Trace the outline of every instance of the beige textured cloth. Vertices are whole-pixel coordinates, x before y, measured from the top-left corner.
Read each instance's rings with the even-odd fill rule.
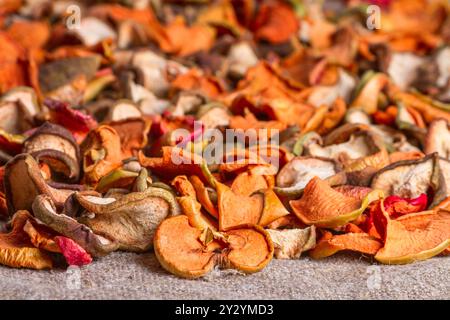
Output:
[[[438,257],[425,261],[402,266],[388,266],[376,264],[356,254],[341,254],[322,260],[316,261],[306,257],[295,260],[274,260],[261,272],[251,275],[242,275],[232,271],[214,271],[204,279],[190,280],[176,278],[162,269],[153,254],[114,253],[80,269],[41,271],[15,269],[0,267],[0,299],[450,299],[450,282],[448,276],[450,269],[450,257]]]

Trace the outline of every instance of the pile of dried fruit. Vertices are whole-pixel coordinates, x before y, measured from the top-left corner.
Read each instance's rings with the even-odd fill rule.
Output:
[[[178,276],[192,278],[203,276],[217,266],[251,273],[263,269],[272,258],[297,259],[304,252],[315,258],[324,258],[345,250],[358,252],[386,264],[402,264],[450,253],[450,8],[447,0],[349,1],[280,1],[276,0],[210,1],[77,1],[68,8],[67,1],[9,1],[0,1],[0,221],[0,265],[41,269],[65,265],[85,265],[116,250],[146,252],[153,249],[162,266]],[[213,162],[205,156],[210,146],[218,143],[218,138],[203,135],[211,128],[222,134],[229,129],[244,135],[240,142],[223,140]],[[367,15],[368,4],[379,5],[381,19]],[[259,144],[249,143],[255,137]]]

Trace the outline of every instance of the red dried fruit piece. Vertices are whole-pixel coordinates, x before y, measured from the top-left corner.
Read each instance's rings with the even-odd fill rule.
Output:
[[[388,196],[384,201],[384,207],[386,212],[388,212],[391,218],[396,218],[406,214],[424,211],[427,208],[428,198],[426,194],[422,194],[415,198],[404,198],[397,196]]]
[[[78,110],[73,109],[66,103],[58,101],[47,99],[44,104],[50,109],[50,115],[52,122],[56,123],[62,126],[71,131],[78,143],[82,141],[89,131],[97,127],[98,126],[97,122],[94,118],[89,115],[85,114]]]
[[[92,262],[92,257],[79,245],[76,242],[69,238],[61,236],[56,236],[54,239],[58,245],[68,264],[70,265],[81,266],[89,264]]]

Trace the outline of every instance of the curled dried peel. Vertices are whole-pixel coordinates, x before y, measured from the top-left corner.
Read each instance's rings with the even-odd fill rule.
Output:
[[[32,216],[26,211],[18,211],[14,216],[11,223],[12,225],[12,232],[5,234],[0,234],[0,264],[12,267],[20,268],[20,267],[36,269],[47,269],[52,268],[53,263],[49,256],[39,248],[34,247],[30,240],[29,235],[23,231],[24,227],[27,222]]]
[[[345,233],[347,234],[335,235],[327,235],[319,241],[314,249],[309,252],[310,256],[315,259],[325,258],[334,254],[340,251],[347,250],[354,251],[362,253],[371,255],[375,255],[382,246],[382,243],[377,239],[365,233]]]
[[[375,257],[379,262],[387,264],[405,264],[427,259],[439,254],[447,249],[450,245],[450,211],[441,209],[406,215],[396,220],[390,219],[388,213],[386,213],[381,204],[381,214],[385,217],[384,221],[385,235],[384,247],[379,250]]]
[[[293,200],[289,202],[296,216],[303,222],[309,225],[315,225],[319,227],[330,228],[341,226],[359,217],[364,211],[370,203],[383,197],[383,193],[378,190],[371,191],[362,201],[356,198],[348,196],[334,190],[325,182],[316,177],[307,184],[302,197],[298,200]]]
[[[218,212],[213,202],[212,201],[207,188],[201,180],[201,179],[196,176],[190,176],[189,180],[194,188],[196,193],[197,198],[200,203],[205,210],[214,217],[218,219],[219,215]]]
[[[164,220],[157,229],[154,240],[155,254],[162,266],[168,271],[178,276],[186,278],[197,278],[205,275],[217,265],[223,268],[233,268],[248,273],[257,272],[264,268],[271,259],[273,255],[273,246],[269,236],[263,229],[255,226],[243,226],[242,228],[231,230],[225,234],[225,240],[214,240],[206,245],[200,241],[202,231],[190,225],[187,216],[181,215]],[[181,233],[183,237],[179,236]]]
[[[59,233],[75,241],[90,254],[95,257],[103,256],[118,249],[118,244],[94,233],[91,229],[65,214],[58,214],[55,209],[54,203],[52,202],[51,198],[45,195],[38,195],[33,202],[33,212],[36,217],[50,228]]]
[[[148,250],[152,246],[154,233],[158,225],[167,217],[171,215],[176,215],[180,213],[180,208],[172,193],[162,188],[149,188],[142,192],[135,192],[124,195],[118,199],[87,196],[77,193],[75,197],[79,203],[87,212],[78,220],[90,228],[97,234],[112,240],[119,245],[120,249],[140,252]]]
[[[79,159],[79,149],[78,145],[70,132],[63,127],[47,122],[40,127],[29,137],[25,140],[22,152],[29,153],[37,159],[43,161],[49,165],[53,171],[62,173],[70,180],[78,180],[80,170]]]
[[[296,259],[300,257],[301,253],[311,249],[315,247],[316,243],[316,231],[315,226],[311,226],[303,229],[295,229],[273,230],[270,229],[266,230],[269,234],[271,238],[274,245],[274,254],[277,259]]]

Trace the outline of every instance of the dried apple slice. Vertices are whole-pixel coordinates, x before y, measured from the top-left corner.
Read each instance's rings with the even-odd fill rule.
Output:
[[[362,201],[353,197],[345,195],[331,188],[328,183],[315,177],[308,184],[305,189],[302,197],[298,200],[293,200],[289,202],[296,216],[303,222],[308,225],[315,225],[319,227],[330,228],[341,226],[358,218],[364,211],[370,203],[383,197],[383,193],[377,190],[370,192]]]
[[[434,121],[430,124],[425,141],[425,153],[428,154],[437,152],[441,158],[450,159],[450,132],[448,122],[444,119],[439,119]]]
[[[335,175],[341,171],[340,165],[335,161],[331,159],[318,157],[295,157],[281,169],[276,178],[277,187],[277,192],[282,192],[282,194],[295,192],[297,190],[303,190],[313,177],[317,177],[324,180]]]
[[[219,226],[219,231],[225,231],[237,226],[245,224],[256,224],[259,222],[264,206],[264,197],[260,194],[256,194],[252,196],[245,196],[237,194],[231,190],[232,189],[227,186],[216,181],[216,187],[218,198]]]
[[[311,226],[303,229],[294,229],[274,230],[268,229],[266,230],[269,234],[272,240],[274,247],[274,254],[277,259],[298,259],[302,253],[311,249],[315,247],[316,243],[316,231],[315,226]]]
[[[439,254],[445,250],[450,246],[450,211],[439,209],[435,211],[427,211],[419,213],[406,215],[395,220],[390,219],[387,213],[383,209],[381,205],[381,214],[386,218],[383,219],[385,231],[385,242],[384,247],[379,250],[375,257],[379,262],[387,264],[405,264],[427,259]]]
[[[45,195],[38,195],[33,202],[33,212],[36,218],[55,231],[75,241],[90,254],[95,257],[103,256],[118,249],[118,244],[108,239],[96,234],[89,228],[85,225],[80,223],[74,219],[63,213],[61,214],[57,213],[53,202],[51,198]]]
[[[258,193],[262,193],[264,197],[264,206],[259,220],[258,225],[265,227],[274,221],[284,216],[289,215],[289,211],[285,208],[283,204],[280,200],[275,192],[271,189],[267,189]]]
[[[273,245],[267,232],[256,226],[246,226],[221,234],[219,240],[213,239],[207,243],[201,241],[202,231],[190,225],[187,216],[181,215],[164,220],[157,229],[154,240],[155,254],[164,269],[180,277],[194,279],[205,275],[217,265],[222,268],[233,268],[246,273],[253,273],[261,270],[269,263],[273,255]]]
[[[48,164],[53,171],[64,174],[69,180],[78,180],[80,169],[79,161],[80,161],[79,149],[78,145],[70,132],[61,126],[46,122],[40,127],[29,137],[25,140],[22,152],[29,153],[39,161],[40,160]]]
[[[0,100],[0,115],[1,123],[0,128],[11,134],[18,134],[33,127],[33,118],[40,110],[40,109],[35,91],[31,88],[27,87],[15,87],[15,88],[5,93]]]
[[[90,132],[81,145],[81,152],[83,160],[84,178],[88,183],[96,183],[104,176],[120,166],[122,163],[122,158],[120,137],[115,129],[109,126],[103,125]]]
[[[247,171],[248,172],[243,172],[238,175],[233,181],[231,185],[231,189],[234,193],[245,196],[249,196],[255,192],[259,190],[264,190],[270,187],[265,176],[258,174],[253,174]]]
[[[28,211],[24,211],[17,211],[12,220],[12,229],[10,233],[4,234],[0,234],[0,264],[17,268],[48,269],[52,268],[53,263],[49,256],[39,248],[34,247],[30,240],[29,235],[23,231],[24,227],[29,218],[32,218]]]
[[[414,198],[419,196],[420,194],[428,192],[430,188],[437,190],[439,175],[438,165],[436,166],[437,161],[436,154],[432,154],[418,160],[407,160],[396,162],[380,170],[373,178],[371,184],[371,188],[381,190],[387,195],[396,195],[405,198]]]
[[[107,192],[109,189],[116,188],[127,188],[135,181],[138,176],[138,173],[120,168],[109,173],[101,178],[96,187],[96,191],[103,193]]]
[[[86,225],[98,234],[112,240],[119,245],[119,249],[131,251],[142,252],[147,250],[152,246],[154,233],[160,222],[170,215],[176,215],[180,213],[180,208],[175,198],[172,193],[161,188],[150,188],[142,192],[135,192],[127,194],[117,199],[88,196],[79,193],[75,193],[75,197],[79,203],[86,211],[78,220]]]
[[[150,130],[151,122],[144,118],[134,118],[132,119],[126,119],[118,121],[113,121],[106,124],[111,127],[117,132],[120,138],[122,154],[123,158],[128,158],[137,155],[138,151],[145,147],[148,141],[147,136]]]
[[[189,219],[190,224],[195,227],[201,230],[205,229],[209,229],[215,231],[218,229],[217,223],[208,217],[204,215],[201,211],[201,205],[196,199],[191,196],[185,196],[177,198],[177,199],[182,211]]]
[[[314,249],[309,252],[310,256],[315,259],[321,259],[332,255],[340,251],[346,250],[359,252],[364,254],[375,255],[382,246],[382,243],[377,239],[365,233],[349,233],[338,235],[332,235],[331,233],[327,232],[323,238],[319,240],[319,241]]]

